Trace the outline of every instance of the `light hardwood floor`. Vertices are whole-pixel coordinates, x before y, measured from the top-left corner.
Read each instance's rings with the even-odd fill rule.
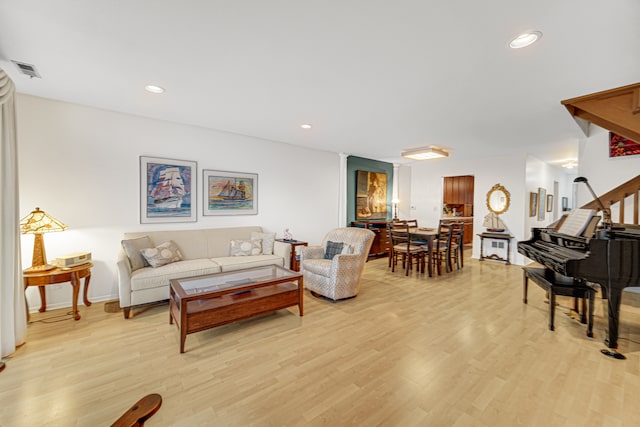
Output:
[[[568,316],[569,299],[559,298],[555,333],[547,330],[548,308],[543,290],[530,284],[529,305],[522,304],[522,267],[466,259],[464,269],[434,279],[414,273],[407,279],[402,272],[391,273],[384,258],[366,264],[362,290],[357,298],[336,303],[316,299],[305,292],[305,317],[299,318],[296,308],[187,336],[185,355],[179,353],[179,332],[168,321],[168,305],[153,307],[127,321],[118,313],[106,313],[101,304],[81,308],[81,321],[65,320],[56,323],[32,322],[28,328],[28,342],[6,361],[7,368],[0,376],[0,426],[107,426],[144,394],[160,393],[164,404],[146,426],[519,426],[640,426],[640,309],[623,304],[619,350],[627,356],[627,361],[612,360],[600,354],[605,327],[600,296],[596,302],[595,339],[586,338],[586,326]],[[45,319],[65,311],[33,315],[32,320]]]

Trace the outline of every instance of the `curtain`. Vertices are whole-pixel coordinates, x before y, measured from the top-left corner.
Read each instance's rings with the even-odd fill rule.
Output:
[[[0,357],[4,357],[14,352],[17,346],[23,343],[26,336],[27,324],[24,291],[22,280],[22,270],[19,225],[18,169],[15,106],[15,88],[13,82],[0,67],[0,198],[2,202],[0,208]]]

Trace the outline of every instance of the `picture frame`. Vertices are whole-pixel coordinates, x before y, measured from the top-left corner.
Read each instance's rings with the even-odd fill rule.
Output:
[[[547,195],[546,204],[546,212],[552,212],[553,210],[553,195]]]
[[[387,217],[387,174],[363,170],[356,170],[356,220],[385,220]]]
[[[537,200],[538,194],[534,192],[530,192],[530,205],[529,216],[532,217],[536,217],[537,215]]]
[[[567,211],[569,210],[568,205],[568,197],[562,197],[561,199],[562,211]]]
[[[636,155],[640,154],[640,143],[626,138],[619,135],[613,132],[609,132],[609,157],[622,157],[627,156]]]
[[[537,221],[541,221],[545,220],[545,214],[546,189],[539,186],[538,191],[538,210]]]
[[[214,170],[203,170],[203,215],[207,216],[224,215],[254,215],[258,213],[258,174],[252,173],[237,172]]]
[[[197,162],[193,161],[145,156],[140,156],[140,224],[152,223],[193,222],[197,221],[196,212],[196,180]]]

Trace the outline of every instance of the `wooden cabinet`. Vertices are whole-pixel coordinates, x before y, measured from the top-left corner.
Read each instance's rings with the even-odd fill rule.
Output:
[[[355,221],[350,224],[354,227],[366,228],[376,233],[369,253],[369,257],[387,256],[390,249],[390,242],[387,233],[387,221]]]
[[[444,177],[443,190],[443,203],[447,205],[458,205],[473,204],[474,196],[474,176],[454,176],[452,177]]]

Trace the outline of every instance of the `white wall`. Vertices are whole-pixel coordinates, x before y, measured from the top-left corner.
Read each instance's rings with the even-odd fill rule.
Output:
[[[117,277],[115,263],[123,231],[213,228],[243,225],[258,225],[281,236],[284,228],[290,228],[295,238],[319,244],[326,231],[338,225],[339,154],[301,148],[286,144],[196,127],[155,120],[18,94],[17,107],[20,183],[20,210],[22,218],[37,206],[70,226],[68,231],[44,235],[48,260],[77,251],[92,251],[94,265],[88,299],[95,301],[117,299]],[[141,155],[197,161],[197,223],[139,224],[139,159]],[[259,211],[257,215],[227,216],[202,216],[202,169],[259,173]],[[71,287],[67,284],[47,286],[48,308],[71,306]],[[24,235],[22,239],[23,267],[30,267],[33,248],[33,235]],[[33,288],[27,291],[30,310],[38,309],[40,303],[37,290]]]
[[[486,205],[486,193],[496,184],[501,184],[510,192],[511,202],[509,210],[500,216],[510,232],[515,238],[511,243],[511,261],[515,264],[523,264],[523,257],[517,254],[517,240],[529,239],[529,231],[525,226],[525,210],[528,206],[528,193],[525,201],[524,193],[526,155],[519,155],[481,159],[458,161],[453,156],[447,159],[431,161],[416,162],[411,164],[412,173],[411,178],[411,204],[416,207],[407,217],[416,217],[421,225],[437,227],[440,218],[443,196],[443,176],[474,175],[474,227],[473,258],[479,258],[480,252],[480,239],[475,235],[485,230],[482,226],[484,216],[489,212]],[[507,256],[506,251],[500,255]]]
[[[640,174],[640,155],[636,155],[620,157],[609,157],[609,132],[591,124],[590,136],[581,140],[579,144],[579,160],[578,175],[586,177],[597,195],[600,195],[607,192]],[[593,199],[586,186],[582,184],[577,187],[578,193],[577,206],[581,206]],[[631,203],[627,203],[625,214],[626,222],[630,222],[633,214]],[[617,209],[612,209],[613,222],[618,221]]]

